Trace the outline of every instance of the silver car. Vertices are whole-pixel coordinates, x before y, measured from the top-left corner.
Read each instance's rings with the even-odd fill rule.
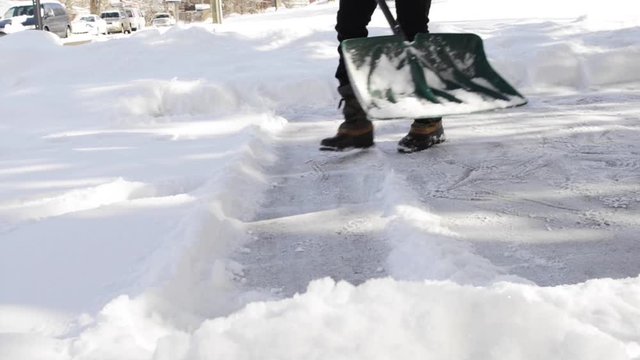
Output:
[[[118,9],[113,9],[111,10],[103,11],[100,16],[100,17],[106,21],[107,25],[107,34],[119,32],[124,33],[131,33],[132,27],[129,19],[125,11]]]
[[[5,12],[2,20],[0,20],[0,36],[14,32],[29,29],[35,29],[37,26],[34,14],[34,4],[30,1],[19,2],[12,6]],[[42,22],[42,29],[56,34],[61,37],[66,38],[71,32],[69,17],[65,7],[60,2],[49,0],[45,0],[41,2]]]

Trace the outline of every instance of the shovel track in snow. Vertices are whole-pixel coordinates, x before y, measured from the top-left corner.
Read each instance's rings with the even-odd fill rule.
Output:
[[[640,188],[637,181],[640,170],[636,145],[640,140],[640,129],[629,115],[615,115],[560,97],[523,109],[445,119],[448,141],[424,152],[413,154],[397,154],[395,144],[409,126],[407,121],[376,122],[376,146],[369,150],[340,153],[311,152],[318,140],[332,131],[319,123],[292,123],[281,137],[288,139],[276,149],[281,160],[268,171],[273,182],[261,210],[250,226],[253,239],[236,259],[244,266],[244,284],[247,288],[267,290],[285,296],[304,291],[310,280],[327,276],[357,284],[371,278],[389,275],[388,257],[395,240],[389,233],[388,220],[382,213],[390,205],[379,198],[388,175],[393,172],[403,179],[401,185],[419,206],[440,217],[442,227],[454,234],[449,240],[472,244],[473,256],[486,259],[509,274],[543,285],[575,283],[602,277],[620,278],[638,275],[640,267],[633,257],[640,249],[636,234],[640,224]],[[566,116],[566,111],[578,112],[581,105],[589,118]],[[615,255],[616,263],[609,262],[607,254]],[[461,269],[469,264],[457,264]]]
[[[575,105],[557,108],[550,99],[550,104],[540,104],[506,112],[471,115],[444,121],[449,141],[424,153],[397,157],[388,146],[388,156],[395,156],[391,168],[406,175],[407,183],[423,204],[442,217],[442,225],[474,244],[475,253],[504,268],[511,274],[531,280],[540,285],[553,285],[582,282],[589,279],[606,277],[619,278],[637,276],[640,268],[633,256],[640,248],[636,233],[640,225],[640,194],[637,144],[640,139],[640,127],[625,114],[608,114],[609,109],[600,109],[584,105],[582,110]],[[384,123],[379,131],[401,136],[408,124]],[[585,115],[563,120],[563,113],[581,112]],[[618,260],[611,263],[609,254]],[[554,101],[568,101],[562,97]],[[547,113],[552,108],[557,113]]]
[[[374,157],[374,152],[356,151],[349,153],[318,153],[309,160],[309,141],[292,142],[300,131],[300,127],[292,124],[281,136],[290,140],[276,149],[279,160],[267,173],[272,182],[260,210],[249,226],[251,240],[235,259],[243,265],[243,281],[246,288],[270,292],[277,296],[289,296],[297,292],[303,292],[311,280],[326,277],[358,284],[374,277],[385,276],[384,263],[388,250],[380,228],[376,224],[380,215],[375,196],[386,176],[375,161],[359,161],[365,158]]]

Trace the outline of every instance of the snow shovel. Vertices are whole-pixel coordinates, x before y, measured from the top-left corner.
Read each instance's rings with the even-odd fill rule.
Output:
[[[341,45],[348,74],[356,96],[370,119],[375,120],[410,118],[427,118],[513,107],[526,104],[527,100],[496,72],[491,67],[486,57],[481,38],[474,34],[439,33],[433,34],[417,34],[412,43],[408,41],[384,0],[377,1],[395,35],[389,36],[362,38],[344,40]]]

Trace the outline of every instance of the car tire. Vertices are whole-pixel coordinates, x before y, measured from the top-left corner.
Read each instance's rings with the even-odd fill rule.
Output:
[[[64,39],[65,38],[69,38],[71,34],[71,29],[68,25],[66,28],[65,35]]]

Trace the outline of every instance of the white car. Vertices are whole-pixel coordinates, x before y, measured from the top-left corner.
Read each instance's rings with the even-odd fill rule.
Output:
[[[131,23],[131,27],[133,31],[144,29],[146,25],[146,21],[144,15],[139,8],[126,8],[124,9]]]
[[[176,22],[172,15],[168,13],[157,13],[154,17],[152,21],[153,26],[157,27],[162,26],[171,26],[176,24]]]
[[[101,18],[97,15],[91,14],[78,16],[71,24],[72,32],[77,34],[86,33],[94,35],[107,34],[107,24],[105,20]]]

